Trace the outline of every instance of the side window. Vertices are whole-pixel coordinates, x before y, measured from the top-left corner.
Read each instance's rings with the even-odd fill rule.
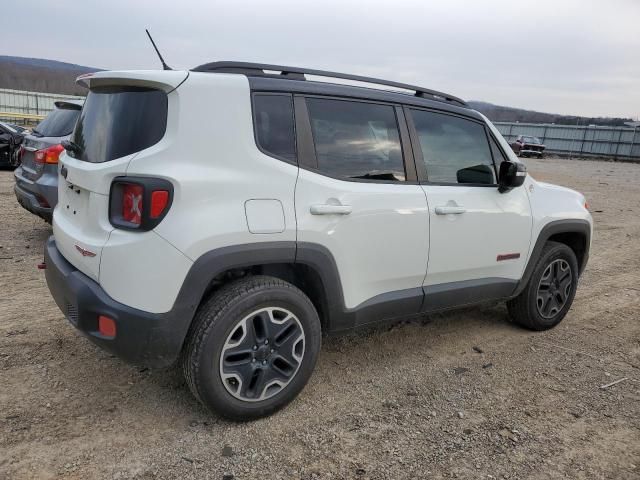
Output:
[[[493,137],[490,137],[491,150],[493,154],[493,158],[497,169],[499,167],[502,162],[507,160],[507,159],[500,148],[499,147],[496,141]]]
[[[268,154],[293,162],[296,162],[296,151],[292,97],[288,95],[254,94],[253,101],[254,125],[256,141],[259,147]]]
[[[393,106],[351,101],[314,98],[306,98],[315,148],[318,168],[322,172],[330,175],[355,179],[362,179],[392,181],[405,181],[405,172],[396,116]]]
[[[491,153],[483,125],[469,120],[449,115],[419,110],[410,110],[416,130],[426,169],[428,181],[438,183],[469,184],[496,184],[496,175]]]

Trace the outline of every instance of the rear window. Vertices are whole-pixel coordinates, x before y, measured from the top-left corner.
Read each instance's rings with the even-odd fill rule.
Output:
[[[80,109],[68,108],[57,108],[51,112],[34,128],[33,132],[38,136],[51,137],[61,137],[69,135],[73,130],[80,113]]]
[[[98,87],[91,90],[86,100],[71,139],[79,148],[80,154],[75,154],[74,157],[93,163],[100,163],[123,157],[150,147],[160,141],[165,134],[167,119],[167,96],[164,91],[144,87],[120,86]]]

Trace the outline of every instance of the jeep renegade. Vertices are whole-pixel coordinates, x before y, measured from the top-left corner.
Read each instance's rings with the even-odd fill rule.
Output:
[[[157,367],[180,363],[191,391],[205,406],[228,418],[244,420],[265,416],[283,407],[300,393],[314,369],[323,333],[343,332],[374,323],[490,301],[506,301],[512,320],[529,329],[542,330],[556,326],[568,312],[588,258],[593,223],[581,193],[533,180],[492,123],[457,97],[420,87],[359,76],[279,66],[218,61],[186,71],[105,71],[78,78],[90,91],[59,163],[59,201],[53,213],[53,234],[45,248],[46,279],[54,299],[69,321],[92,341],[129,362]],[[340,84],[336,79],[366,83],[369,87]]]

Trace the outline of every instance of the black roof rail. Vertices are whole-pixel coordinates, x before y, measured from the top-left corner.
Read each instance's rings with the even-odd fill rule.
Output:
[[[265,76],[269,77],[276,76],[283,78],[297,80],[306,80],[305,75],[311,75],[330,78],[334,78],[387,86],[416,92],[415,96],[428,98],[441,101],[456,103],[465,107],[469,106],[465,101],[457,97],[441,92],[413,85],[363,76],[295,67],[245,62],[225,61],[219,61],[201,65],[191,70],[197,72],[235,73],[251,76]]]

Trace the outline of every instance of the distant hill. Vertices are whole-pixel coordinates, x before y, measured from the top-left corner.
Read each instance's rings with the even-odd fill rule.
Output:
[[[622,126],[633,119],[627,118],[597,117],[585,117],[545,113],[511,107],[500,106],[485,102],[479,101],[469,101],[468,104],[474,109],[482,113],[494,122],[510,122],[533,123],[551,123],[567,125],[587,125]]]
[[[80,75],[101,70],[101,69],[72,64],[53,60],[5,56],[0,56],[0,88],[62,94],[79,95],[86,95],[86,89],[77,85],[74,80]]]
[[[97,71],[101,69],[62,62],[53,60],[7,56],[0,56],[0,88],[4,88],[62,94],[85,95],[87,90],[75,84],[75,80],[79,75]],[[632,119],[614,118],[591,118],[545,113],[497,105],[480,101],[468,101],[470,106],[487,116],[490,120],[495,121],[530,123],[551,123],[577,125],[586,125],[590,124],[618,126]]]

